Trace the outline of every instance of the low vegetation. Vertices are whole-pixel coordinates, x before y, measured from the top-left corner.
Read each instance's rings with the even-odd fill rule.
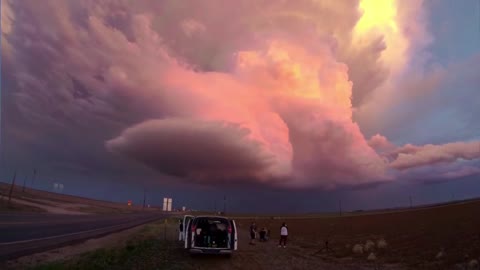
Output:
[[[106,249],[99,249],[68,260],[60,261],[37,266],[31,269],[35,270],[92,269],[90,270],[104,269],[187,269],[188,264],[184,263],[186,255],[182,247],[178,241],[175,241],[177,224],[172,219],[166,224],[163,222],[154,223],[147,225],[139,232],[135,234],[122,246],[116,248]]]

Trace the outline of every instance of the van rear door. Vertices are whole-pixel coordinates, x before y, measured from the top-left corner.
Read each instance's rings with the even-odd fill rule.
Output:
[[[185,245],[183,246],[187,249],[189,249],[191,246],[191,230],[192,222],[195,216],[185,215],[183,221],[183,227],[184,239]]]
[[[194,216],[189,215],[185,215],[183,219],[183,232],[186,233],[186,229],[188,224],[187,225],[188,221],[189,221],[195,218],[194,217]]]
[[[237,250],[238,248],[238,244],[237,229],[236,224],[234,220],[231,220],[230,223],[232,227],[232,231],[231,240],[232,242],[230,246],[232,250]]]

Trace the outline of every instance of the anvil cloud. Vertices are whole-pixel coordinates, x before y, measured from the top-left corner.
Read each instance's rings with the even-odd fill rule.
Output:
[[[51,133],[74,137],[92,131],[92,138],[85,148],[102,145],[104,151],[145,165],[162,173],[200,184],[237,183],[253,183],[282,188],[330,188],[366,185],[412,178],[450,178],[479,173],[478,167],[463,162],[480,160],[480,141],[419,145],[396,145],[380,134],[367,139],[360,124],[371,121],[388,122],[381,116],[398,100],[406,102],[417,95],[405,94],[406,88],[420,87],[418,95],[429,95],[427,88],[435,88],[447,75],[440,70],[404,81],[410,67],[421,71],[428,57],[424,50],[432,40],[426,29],[422,1],[370,1],[326,1],[314,0],[276,1],[227,1],[219,0],[197,1],[143,1],[135,4],[131,1],[16,1],[2,0],[2,59],[10,84],[14,110],[41,127],[44,135]],[[9,131],[31,141],[25,122]]]

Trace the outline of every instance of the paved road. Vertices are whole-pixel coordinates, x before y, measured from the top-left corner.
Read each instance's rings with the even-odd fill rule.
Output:
[[[161,219],[165,215],[161,213],[150,213],[121,214],[113,215],[87,215],[81,216],[48,214],[42,213],[0,213],[0,260],[9,259],[56,247],[81,241],[90,238],[104,235],[156,220]]]

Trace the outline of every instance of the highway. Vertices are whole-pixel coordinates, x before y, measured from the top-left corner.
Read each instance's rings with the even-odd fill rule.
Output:
[[[0,213],[0,261],[14,258],[57,247],[80,242],[87,239],[101,236],[133,227],[163,218],[165,215],[159,212],[150,212],[146,213],[123,214],[109,215],[62,215],[39,213]]]

